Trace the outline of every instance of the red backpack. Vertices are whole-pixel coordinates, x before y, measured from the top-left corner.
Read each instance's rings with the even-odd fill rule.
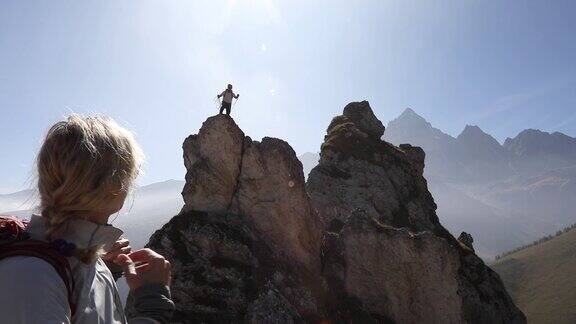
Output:
[[[73,300],[74,282],[70,265],[66,257],[58,246],[52,243],[31,239],[29,235],[25,230],[29,221],[24,221],[14,217],[0,215],[0,260],[14,256],[28,256],[40,258],[51,265],[56,271],[62,279],[67,289],[68,295],[68,300],[72,316],[75,312],[75,304]]]

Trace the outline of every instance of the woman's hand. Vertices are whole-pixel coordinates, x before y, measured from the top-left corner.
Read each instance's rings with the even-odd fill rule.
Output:
[[[116,241],[112,247],[112,249],[105,254],[102,258],[105,261],[109,262],[113,262],[119,254],[129,254],[131,251],[130,241],[129,240],[124,238],[120,238],[120,239]]]
[[[147,284],[162,284],[168,286],[170,285],[171,277],[171,264],[164,257],[150,249],[141,249],[128,254],[120,254],[115,258],[114,262],[122,268],[128,285],[131,291],[134,291],[140,287]]]
[[[114,259],[115,260],[119,254],[127,254],[131,252],[130,242],[126,239],[122,238],[116,241],[112,247],[112,249],[102,256],[103,261],[109,269],[113,276],[114,280],[118,280],[123,274],[123,271],[121,267],[114,263]]]

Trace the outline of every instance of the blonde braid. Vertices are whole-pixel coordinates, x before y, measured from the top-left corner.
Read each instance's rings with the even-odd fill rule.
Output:
[[[60,230],[64,228],[68,221],[74,218],[74,213],[64,212],[53,206],[47,206],[42,211],[41,215],[47,219],[46,226],[46,230],[45,234],[48,240],[52,241],[58,238]],[[97,247],[81,248],[76,248],[73,255],[83,263],[88,264],[92,262],[97,257],[100,255],[100,247],[96,246]]]
[[[51,206],[45,206],[42,211],[42,216],[47,219],[46,230],[46,235],[47,239],[51,241],[55,239],[59,231],[72,216],[72,214],[59,211],[57,207]]]

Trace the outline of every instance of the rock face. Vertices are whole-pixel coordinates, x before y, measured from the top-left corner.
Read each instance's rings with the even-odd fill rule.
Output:
[[[458,252],[445,241],[428,232],[411,233],[405,228],[396,228],[384,225],[361,211],[355,211],[339,233],[328,233],[325,247],[324,274],[336,298],[331,305],[334,312],[338,312],[339,318],[344,321],[374,323],[381,322],[392,323],[462,323],[462,301],[458,294],[459,288],[458,279],[459,259]]]
[[[504,323],[525,322],[525,318],[512,302],[498,276],[481,261],[470,248],[463,248],[440,223],[435,213],[436,206],[427,188],[427,183],[422,174],[424,157],[423,150],[404,144],[399,148],[380,140],[379,136],[360,127],[348,119],[338,115],[328,128],[322,149],[319,165],[312,170],[308,178],[307,189],[313,205],[317,210],[329,233],[324,249],[324,275],[333,291],[337,292],[336,309],[353,309],[351,314],[341,314],[342,318],[355,319],[361,313],[364,321],[410,323]],[[348,104],[356,106],[355,110],[371,110],[366,102]]]
[[[309,314],[317,314],[316,300],[311,288],[315,286],[310,276],[293,270],[289,262],[275,257],[273,247],[255,227],[253,221],[244,215],[225,213],[191,211],[182,212],[151,237],[148,246],[162,254],[172,263],[172,296],[177,308],[173,321],[180,323],[214,323],[239,322],[260,323],[265,322],[292,323],[315,319]]]
[[[327,134],[321,150],[321,157],[319,165],[311,171],[308,179],[307,190],[326,227],[330,229],[338,229],[355,209],[360,209],[382,222],[397,227],[408,227],[415,230],[443,230],[439,224],[438,219],[434,212],[436,205],[427,189],[426,182],[422,175],[424,160],[424,153],[421,149],[406,145],[399,148],[381,140],[383,126],[376,131],[356,124],[364,125],[368,122],[361,123],[355,122],[345,114],[334,118],[327,130]],[[349,104],[344,111],[355,111],[357,116],[369,116],[375,118],[367,102]]]
[[[317,268],[321,239],[321,228],[316,216],[312,214],[305,188],[302,166],[289,144],[279,139],[265,138],[260,142],[253,141],[243,133],[230,117],[219,115],[208,119],[203,125],[198,135],[190,135],[183,144],[185,166],[187,167],[186,184],[182,193],[185,202],[184,211],[193,211],[214,212],[248,215],[255,227],[274,248],[275,253],[282,258],[287,258],[307,268]]]
[[[366,102],[347,104],[343,114],[332,121],[322,147],[319,165],[314,168],[305,184],[301,165],[289,144],[278,139],[264,138],[260,143],[247,138],[229,116],[217,116],[207,119],[197,135],[188,136],[183,145],[187,176],[183,194],[185,205],[181,212],[152,236],[148,246],[165,255],[173,264],[173,295],[177,308],[174,321],[182,323],[213,322],[286,323],[318,322],[353,323],[524,323],[525,318],[512,302],[497,275],[478,258],[471,249],[463,247],[440,223],[435,212],[436,207],[423,176],[425,154],[423,149],[409,145],[394,146],[381,140],[385,128]]]
[[[185,202],[184,210],[219,211],[226,211],[230,209],[237,190],[237,185],[241,168],[243,147],[245,138],[244,134],[232,120],[219,117],[206,120],[199,134],[189,136],[183,144],[184,158],[184,163],[187,170],[185,187],[182,194]]]
[[[219,115],[207,119],[197,135],[191,135],[183,142],[184,162],[187,169],[186,182],[182,194],[185,204],[180,214],[153,235],[148,245],[166,256],[173,264],[173,295],[177,308],[174,320],[183,323],[240,321],[253,323],[274,322],[289,323],[315,319],[321,312],[318,306],[321,292],[320,262],[322,231],[321,222],[311,208],[305,188],[302,166],[291,147],[285,141],[266,137],[260,142],[253,141],[245,135],[229,116]]]

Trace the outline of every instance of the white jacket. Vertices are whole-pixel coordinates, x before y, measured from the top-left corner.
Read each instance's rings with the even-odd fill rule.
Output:
[[[229,92],[226,88],[220,95],[222,98],[223,96],[223,102],[230,103],[232,103],[232,99],[236,97],[236,96],[232,90],[229,90]]]
[[[68,300],[68,293],[63,280],[50,264],[38,258],[24,256],[8,257],[0,262],[0,323],[21,324],[43,323],[50,324],[72,323],[131,324],[142,323],[158,323],[155,319],[140,317],[127,321],[114,279],[108,268],[101,258],[90,264],[84,264],[72,257],[68,258],[73,274],[75,286],[73,298],[76,304],[76,312],[72,318]],[[124,232],[110,225],[100,225],[84,220],[73,220],[68,222],[62,236],[66,241],[75,243],[77,247],[84,248],[99,245],[109,249]],[[27,230],[33,239],[44,240],[45,226],[43,217],[33,215]],[[171,303],[168,297],[162,296]]]

